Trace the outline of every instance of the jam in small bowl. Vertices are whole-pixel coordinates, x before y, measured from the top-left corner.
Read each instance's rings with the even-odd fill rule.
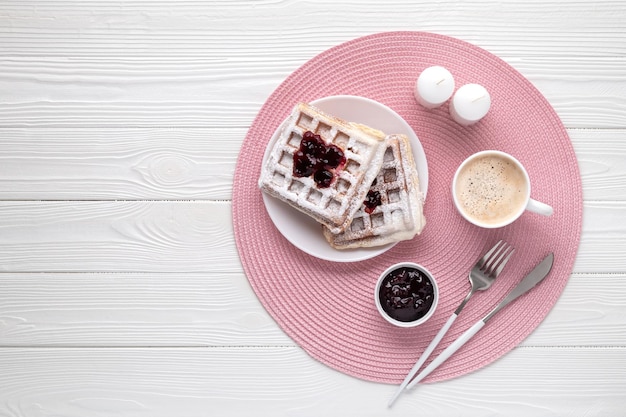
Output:
[[[423,323],[431,317],[435,310],[438,302],[438,289],[435,279],[429,271],[418,263],[404,262],[392,266],[382,273],[377,282],[375,289],[375,302],[380,313],[388,322],[400,327],[412,327]]]

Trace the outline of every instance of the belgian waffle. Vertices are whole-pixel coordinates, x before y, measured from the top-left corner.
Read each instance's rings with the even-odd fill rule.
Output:
[[[312,217],[333,233],[338,233],[346,229],[365,197],[382,164],[385,149],[384,142],[385,134],[378,130],[359,124],[348,122],[327,114],[319,109],[306,103],[298,103],[286,121],[282,130],[272,147],[259,179],[259,186],[264,192],[287,203]],[[298,176],[294,174],[294,155],[299,151],[303,137],[307,131],[320,136],[324,143],[335,145],[343,151],[345,162],[333,172],[334,178],[328,187],[320,187],[311,176]]]
[[[340,233],[334,233],[327,228],[323,228],[325,237],[334,248],[341,249],[378,246],[393,242],[412,239],[415,235],[421,233],[425,223],[425,219],[423,215],[423,195],[420,191],[418,177],[415,163],[408,138],[404,135],[391,135],[386,138],[386,147],[382,166],[368,194],[368,200],[371,196],[375,203],[370,206],[371,214],[363,203],[355,215],[349,227]]]

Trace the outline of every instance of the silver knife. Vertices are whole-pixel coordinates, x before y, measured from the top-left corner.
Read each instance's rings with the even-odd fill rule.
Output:
[[[475,324],[464,333],[454,342],[449,346],[406,386],[406,390],[410,389],[423,379],[446,360],[470,339],[496,314],[506,306],[513,301],[533,288],[548,275],[552,267],[555,255],[551,252],[501,301],[501,303],[482,319]]]

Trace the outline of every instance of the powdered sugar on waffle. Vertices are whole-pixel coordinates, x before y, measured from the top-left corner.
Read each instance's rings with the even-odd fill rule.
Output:
[[[386,149],[382,166],[369,192],[378,193],[380,204],[374,208],[372,212],[368,213],[363,205],[356,213],[350,226],[344,232],[334,233],[330,229],[324,228],[324,235],[331,245],[338,249],[378,246],[393,242],[411,239],[422,231],[425,224],[425,219],[423,215],[423,195],[420,191],[418,176],[409,141],[405,135],[390,135],[385,139]]]
[[[386,147],[384,143],[385,134],[375,129],[342,120],[327,114],[317,108],[306,103],[298,103],[285,123],[282,131],[274,144],[262,170],[259,185],[264,192],[287,203],[312,217],[333,233],[339,233],[346,229],[361,206],[364,199],[382,164]],[[303,136],[308,131],[320,135],[324,142],[328,144],[332,143],[343,150],[346,160],[345,165],[335,172],[336,177],[328,188],[319,187],[311,177],[293,175],[294,155],[297,151]]]

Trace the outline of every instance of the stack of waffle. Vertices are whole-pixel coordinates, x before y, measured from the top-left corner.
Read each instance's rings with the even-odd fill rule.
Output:
[[[408,138],[404,135],[389,135],[367,126],[342,120],[305,103],[299,103],[284,124],[262,169],[259,185],[264,192],[287,203],[318,221],[322,226],[322,232],[332,247],[340,249],[377,246],[412,238],[424,228],[423,203],[416,167]]]

